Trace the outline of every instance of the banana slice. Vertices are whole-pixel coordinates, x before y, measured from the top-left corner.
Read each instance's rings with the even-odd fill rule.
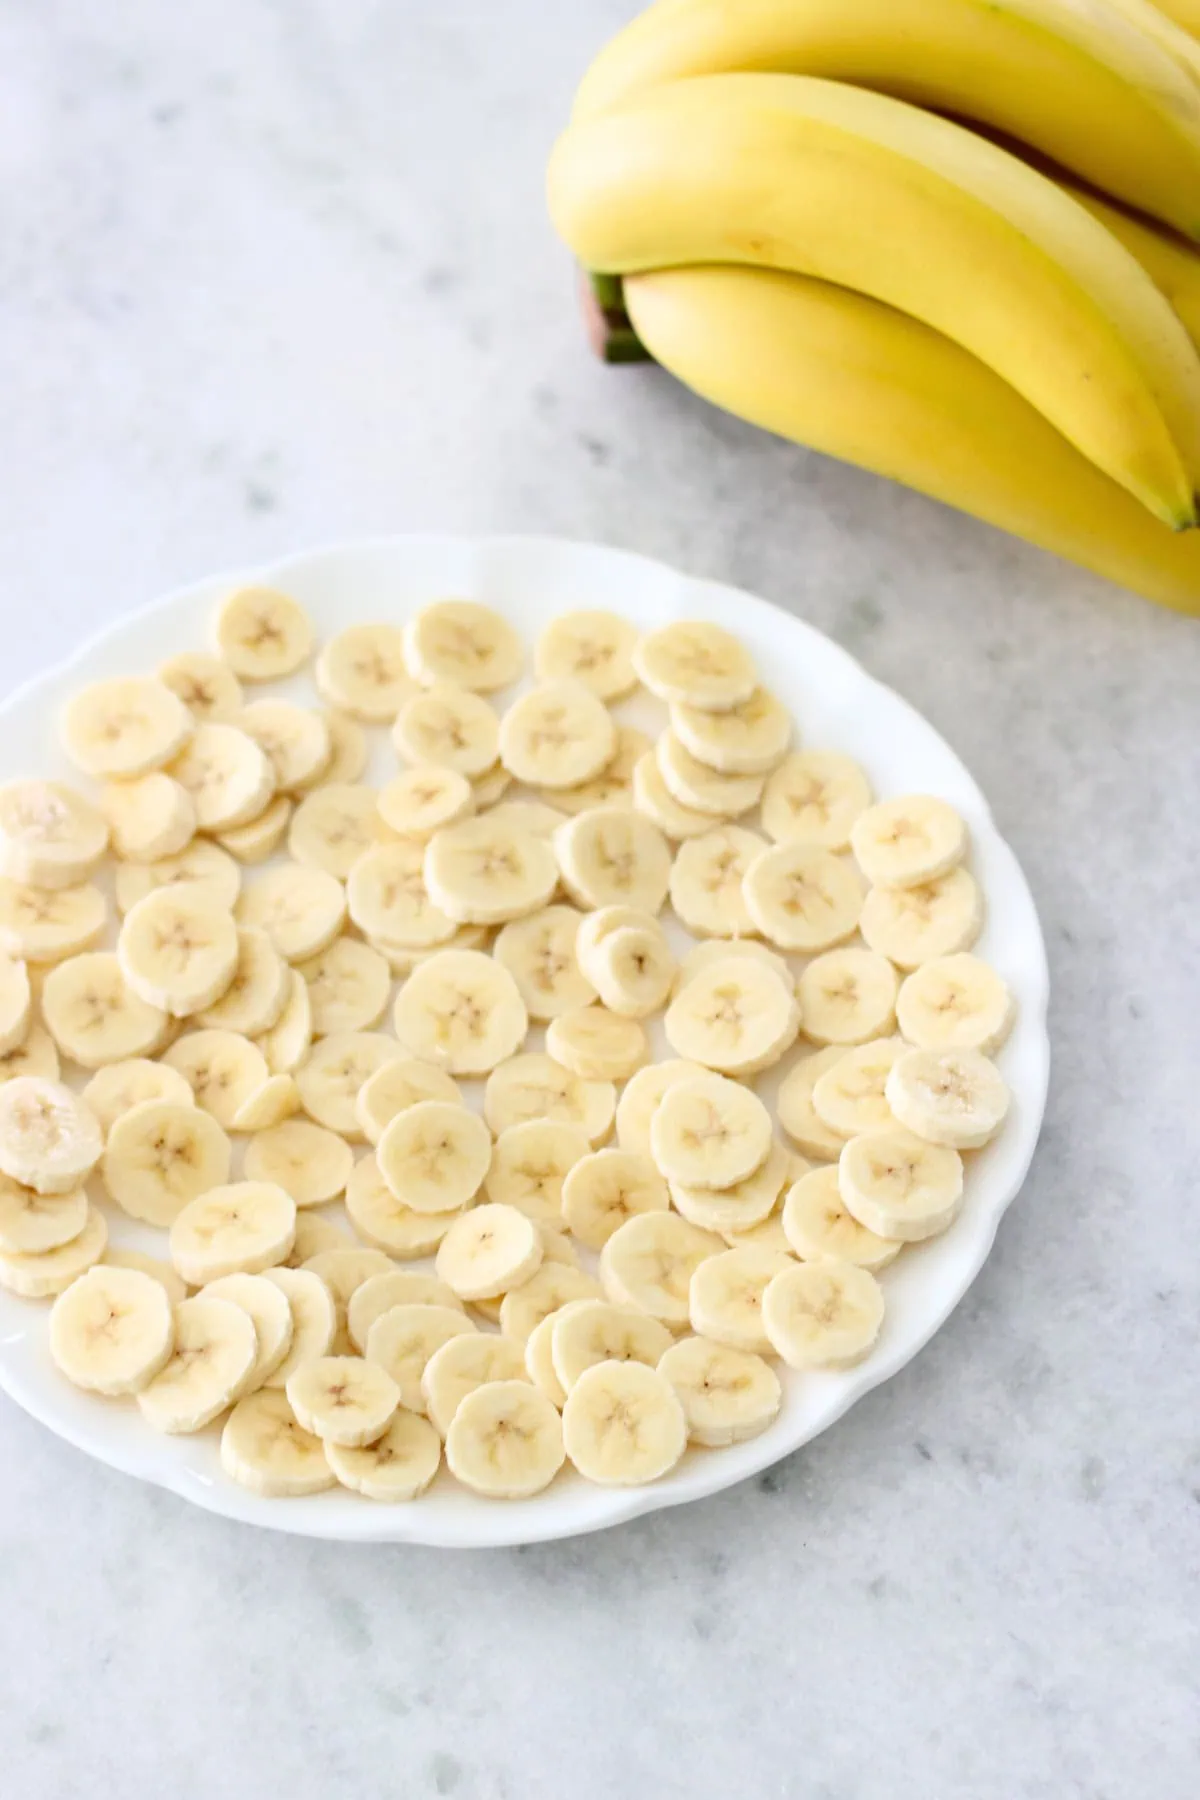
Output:
[[[359,857],[382,842],[390,841],[390,834],[379,813],[374,790],[359,785],[327,783],[306,795],[293,813],[288,832],[288,851],[295,861],[346,881]]]
[[[221,657],[201,652],[183,652],[164,661],[157,670],[157,679],[180,699],[196,722],[210,719],[231,723],[242,707],[243,697],[241,686],[231,666]]]
[[[237,726],[216,722],[205,722],[196,726],[187,744],[167,770],[190,795],[195,807],[197,828],[204,831],[226,831],[260,816],[274,794],[275,782],[271,764],[259,745]]]
[[[63,784],[27,778],[0,786],[0,875],[25,886],[53,891],[74,887],[86,881],[102,860],[108,845],[108,824],[97,809]]]
[[[663,1095],[650,1125],[650,1145],[656,1165],[669,1182],[727,1189],[744,1180],[765,1161],[771,1146],[771,1118],[761,1100],[741,1084],[717,1075],[707,1074],[697,1078],[672,1083]]]
[[[611,1083],[581,1080],[544,1053],[526,1053],[500,1064],[488,1078],[484,1098],[484,1119],[495,1137],[514,1125],[537,1119],[581,1125],[593,1145],[605,1139],[611,1130],[615,1108],[615,1090]]]
[[[242,1395],[258,1391],[280,1367],[292,1347],[294,1327],[291,1306],[282,1289],[265,1275],[236,1273],[206,1283],[199,1297],[230,1301],[245,1311],[254,1325],[256,1340],[256,1360],[242,1387]]]
[[[421,1383],[429,1418],[444,1439],[447,1435],[459,1407],[468,1396],[484,1385],[497,1382],[524,1382],[529,1380],[521,1348],[506,1338],[476,1333],[451,1338],[436,1351],[426,1364]]]
[[[135,1270],[156,1280],[164,1289],[172,1306],[186,1299],[189,1291],[186,1284],[168,1263],[135,1250],[108,1246],[103,1257],[103,1264],[115,1268]]]
[[[849,864],[828,851],[807,844],[794,842],[778,844],[761,854],[747,869],[742,885],[747,910],[757,929],[777,947],[811,953],[821,951],[851,936],[858,926],[863,902],[862,882]]]
[[[454,1080],[437,1067],[414,1059],[400,1059],[384,1065],[369,1078],[357,1095],[356,1110],[359,1123],[368,1141],[377,1146],[385,1129],[394,1117],[421,1101],[434,1100],[463,1105],[462,1095]]]
[[[386,959],[368,945],[342,936],[313,958],[301,965],[301,971],[309,986],[314,1034],[319,1036],[370,1029],[377,1023],[386,1009],[391,994],[392,976]]]
[[[411,1303],[390,1307],[371,1324],[367,1336],[366,1360],[387,1372],[400,1390],[401,1405],[412,1412],[425,1413],[426,1403],[421,1383],[427,1363],[440,1347],[455,1336],[476,1334],[476,1328],[461,1309],[426,1303]]]
[[[147,1004],[182,1019],[205,1010],[229,988],[239,967],[239,937],[231,916],[212,907],[206,894],[185,887],[160,889],[147,895],[127,912],[118,937],[117,958],[128,986]]]
[[[414,1212],[440,1213],[458,1211],[476,1195],[486,1175],[491,1157],[491,1141],[484,1121],[459,1103],[426,1099],[406,1109],[391,1120],[381,1136],[376,1153],[380,1171],[391,1192]]]
[[[746,957],[773,969],[794,992],[795,978],[792,968],[780,954],[754,938],[727,939],[716,937],[695,944],[681,960],[675,984],[676,995],[700,971],[728,957]]]
[[[597,946],[588,967],[600,998],[613,1013],[630,1018],[645,1018],[661,1009],[673,987],[677,966],[661,928],[655,922],[652,928],[624,927],[605,936]]]
[[[814,958],[800,976],[797,989],[805,1035],[819,1045],[857,1045],[893,1031],[898,981],[894,967],[875,951],[853,948],[838,949]]]
[[[655,749],[656,761],[665,786],[679,805],[720,818],[735,818],[758,805],[763,791],[763,778],[751,774],[721,773],[698,760],[688,751],[673,731],[669,730],[660,735]]]
[[[435,905],[454,922],[486,924],[499,923],[526,915],[546,905],[558,884],[558,868],[553,847],[545,839],[520,833],[483,815],[437,831],[426,847],[423,864],[425,885]]]
[[[21,1076],[0,1086],[0,1171],[18,1183],[43,1194],[69,1193],[85,1181],[99,1160],[104,1143],[98,1121],[82,1101],[64,1085],[34,1076]]]
[[[611,905],[583,914],[578,925],[575,946],[577,959],[585,975],[590,979],[589,968],[594,961],[599,947],[605,938],[619,930],[628,928],[663,935],[662,923],[651,912],[625,905]]]
[[[220,1458],[223,1471],[236,1483],[267,1498],[315,1495],[336,1485],[338,1478],[319,1438],[303,1429],[284,1393],[266,1388],[238,1400],[222,1428]]]
[[[558,807],[538,800],[523,798],[515,800],[504,800],[490,807],[487,815],[495,825],[504,824],[528,835],[550,838],[559,825],[565,822],[567,814]]]
[[[163,1053],[163,1061],[181,1074],[190,1086],[197,1105],[212,1115],[222,1127],[230,1131],[242,1107],[268,1080],[270,1072],[262,1052],[247,1039],[233,1032],[222,1030],[198,1030],[185,1033]]]
[[[677,842],[712,831],[713,820],[710,814],[681,806],[667,788],[662,778],[653,750],[648,750],[640,756],[634,766],[631,779],[633,806],[637,813],[647,818],[670,839]]]
[[[407,946],[376,936],[369,938],[372,947],[385,957],[394,976],[406,978],[423,962],[442,950],[487,949],[491,941],[489,928],[477,925],[465,925],[457,928],[449,939],[438,945],[422,948]]]
[[[0,1177],[0,1254],[36,1255],[62,1247],[78,1237],[87,1225],[89,1204],[86,1192],[82,1187],[64,1194],[42,1195],[5,1177]]]
[[[300,1425],[323,1442],[358,1449],[377,1440],[385,1432],[400,1403],[400,1389],[383,1368],[353,1355],[331,1355],[313,1361],[296,1370],[286,1382],[286,1396]]]
[[[0,879],[0,951],[36,963],[55,963],[92,947],[104,935],[108,918],[108,904],[99,889],[86,885],[52,891],[28,886],[6,879]]]
[[[493,692],[514,682],[521,672],[524,656],[519,635],[498,612],[475,601],[446,599],[425,606],[409,622],[403,635],[410,673],[423,687],[446,681],[477,692]]]
[[[731,1248],[752,1247],[789,1255],[791,1247],[783,1230],[780,1215],[777,1211],[758,1225],[739,1232],[722,1233],[725,1244]]]
[[[690,1442],[709,1447],[724,1446],[760,1435],[776,1418],[782,1401],[782,1387],[773,1369],[759,1355],[693,1335],[671,1345],[657,1363],[658,1373],[671,1384],[683,1408]]]
[[[885,1131],[868,1133],[847,1142],[838,1161],[838,1188],[844,1205],[853,1218],[878,1237],[909,1242],[937,1235],[953,1223],[962,1205],[964,1166],[956,1149],[930,1144],[898,1126]]]
[[[237,1132],[262,1132],[280,1125],[301,1110],[301,1101],[298,1087],[290,1073],[270,1074],[267,1081],[248,1096],[234,1114],[231,1129]]]
[[[475,798],[470,782],[453,767],[423,765],[404,770],[379,792],[377,804],[381,816],[390,829],[402,836],[425,842],[439,829],[458,822],[474,812]]]
[[[528,1012],[509,970],[479,951],[440,951],[418,967],[408,979],[394,1002],[393,1025],[401,1045],[412,1055],[436,1064],[455,1076],[486,1075],[518,1050],[528,1030]]]
[[[288,991],[282,1012],[273,1028],[256,1041],[256,1046],[264,1057],[272,1076],[294,1074],[309,1053],[313,1036],[311,1001],[307,984],[297,970],[291,969],[289,976]]]
[[[190,1090],[186,1102],[150,1098],[122,1113],[111,1126],[99,1170],[107,1193],[128,1215],[159,1226],[170,1226],[186,1204],[229,1179],[232,1148],[226,1133],[212,1116],[193,1105]]]
[[[321,777],[320,784],[354,784],[360,781],[366,768],[368,757],[368,745],[366,735],[358,721],[346,713],[331,707],[325,709],[324,716],[331,743],[331,758]]]
[[[895,1121],[885,1096],[885,1083],[890,1070],[907,1048],[899,1037],[876,1040],[851,1048],[817,1079],[812,1090],[812,1104],[816,1113],[832,1132],[846,1139],[867,1131],[889,1128]]]
[[[677,994],[666,1011],[664,1023],[668,1044],[679,1054],[726,1074],[749,1074],[773,1065],[795,1041],[803,1013],[789,984],[770,967],[744,956],[716,960],[700,970]]]
[[[843,1261],[876,1272],[894,1261],[902,1246],[898,1240],[883,1237],[863,1225],[848,1211],[841,1197],[838,1169],[836,1165],[811,1170],[792,1185],[785,1197],[780,1221],[789,1247],[804,1262]]]
[[[434,1252],[457,1215],[452,1212],[420,1213],[395,1198],[383,1177],[374,1153],[357,1161],[347,1184],[346,1210],[359,1236],[375,1249],[403,1259],[425,1256]]]
[[[352,1142],[362,1141],[364,1135],[358,1121],[356,1102],[359,1091],[377,1070],[400,1057],[401,1050],[394,1040],[377,1033],[346,1033],[327,1036],[314,1046],[306,1061],[296,1070],[295,1077],[304,1109],[316,1123],[340,1134]]]
[[[171,1303],[160,1283],[135,1270],[95,1265],[56,1298],[50,1314],[49,1349],[56,1366],[75,1386],[110,1397],[137,1393],[157,1376],[173,1354],[175,1330]]]
[[[115,953],[91,952],[68,959],[51,970],[44,984],[41,1003],[46,1026],[62,1053],[89,1070],[157,1050],[164,1036],[168,1020],[165,1011],[141,998],[130,989]]]
[[[552,1336],[557,1322],[576,1309],[593,1305],[593,1300],[576,1300],[568,1303],[543,1318],[531,1332],[524,1345],[524,1360],[526,1373],[535,1386],[560,1410],[565,1402],[566,1394],[555,1372],[552,1356]]]
[[[499,724],[500,760],[514,778],[549,791],[572,787],[595,777],[611,762],[616,749],[616,727],[604,703],[580,682],[560,680],[543,683],[513,702]]]
[[[638,1021],[617,1014],[602,1006],[583,1004],[566,1010],[551,1018],[546,1031],[546,1049],[554,1059],[572,1072],[586,1079],[613,1081],[625,1081],[649,1061],[650,1049],[645,1030]]]
[[[427,1420],[406,1411],[398,1411],[384,1433],[373,1444],[356,1449],[329,1444],[326,1451],[328,1462],[340,1484],[369,1498],[384,1503],[413,1500],[427,1489],[437,1473],[441,1457],[441,1439]]]
[[[670,875],[669,894],[674,911],[687,928],[696,935],[717,938],[753,933],[756,928],[743,896],[743,880],[752,863],[769,847],[757,833],[730,825],[682,843],[676,854]]]
[[[0,1254],[0,1286],[24,1298],[46,1298],[58,1295],[103,1258],[107,1244],[107,1227],[104,1216],[97,1208],[89,1204],[85,1226],[81,1232],[65,1244],[38,1253],[8,1252]]]
[[[214,1420],[239,1395],[256,1362],[257,1346],[253,1322],[243,1309],[226,1300],[196,1297],[181,1302],[174,1308],[174,1343],[171,1357],[152,1381],[137,1394],[137,1403],[146,1422],[161,1432],[175,1434],[196,1432]]]
[[[908,1130],[929,1143],[961,1149],[977,1149],[991,1140],[1001,1127],[1008,1112],[1011,1098],[1007,1085],[994,1063],[975,1049],[936,1051],[909,1049],[896,1062],[887,1076],[885,1093],[893,1114]]]
[[[567,1457],[585,1478],[601,1485],[638,1485],[658,1479],[677,1464],[687,1445],[688,1427],[682,1404],[667,1377],[639,1362],[601,1362],[586,1370],[568,1393],[562,1416],[562,1437]]]
[[[276,791],[282,794],[303,792],[320,781],[331,758],[332,750],[328,726],[324,715],[282,699],[262,699],[244,707],[236,719],[237,726],[254,740],[266,755],[272,767]]]
[[[499,1296],[529,1280],[543,1261],[543,1244],[536,1226],[522,1211],[504,1204],[490,1203],[475,1206],[454,1221],[438,1249],[435,1264],[438,1275],[460,1299],[471,1301]]]
[[[967,950],[976,940],[983,926],[983,900],[978,884],[965,868],[960,867],[927,883],[903,888],[874,887],[867,892],[860,921],[861,934],[869,946],[907,971],[935,958]]]
[[[709,1072],[699,1064],[686,1059],[667,1059],[647,1065],[631,1077],[622,1093],[615,1115],[617,1141],[621,1149],[650,1158],[652,1154],[650,1134],[652,1120],[667,1089],[677,1082],[704,1076]]]
[[[652,752],[652,741],[645,733],[626,725],[617,725],[614,752],[597,774],[588,780],[565,787],[545,790],[543,797],[561,816],[570,816],[602,806],[618,806],[627,810],[633,807],[633,771],[640,760]]]
[[[900,986],[896,1004],[897,1023],[904,1038],[918,1048],[931,1051],[973,1049],[990,1056],[1006,1042],[1015,1018],[1015,1001],[1007,985],[991,967],[971,954],[961,953],[932,959],[906,978]]]
[[[671,705],[670,718],[673,735],[698,762],[725,775],[764,776],[785,757],[792,734],[792,718],[780,701],[763,687],[756,687],[746,700],[723,712],[713,712],[678,703]]]
[[[402,761],[413,766],[432,765],[459,772],[465,779],[484,775],[499,759],[499,718],[490,704],[471,690],[442,683],[427,688],[410,698],[402,707],[392,729],[392,741]]]
[[[85,773],[101,779],[119,779],[142,775],[169,763],[191,735],[194,721],[190,712],[177,695],[155,677],[129,676],[92,684],[78,691],[65,706],[60,721],[64,749],[75,765]]]
[[[585,1156],[574,1163],[562,1182],[561,1207],[563,1219],[570,1230],[585,1247],[599,1251],[627,1220],[643,1213],[666,1212],[670,1204],[666,1184],[648,1157],[620,1149],[604,1149]]]
[[[197,1021],[204,1026],[254,1036],[269,1030],[278,1020],[289,997],[290,986],[288,966],[265,931],[243,926],[235,929],[236,960],[233,973],[219,999],[203,1008]]]
[[[638,678],[632,663],[632,652],[640,634],[632,623],[609,611],[581,610],[559,615],[543,630],[534,647],[534,671],[540,681],[570,680],[581,683],[600,699],[608,702],[626,696],[637,686]]]
[[[498,761],[495,765],[472,783],[472,792],[476,814],[491,811],[494,805],[511,787],[513,779],[511,775]]]
[[[624,906],[657,915],[666,899],[670,880],[671,852],[663,833],[648,819],[623,807],[597,807],[571,819],[557,831],[553,842],[564,885],[572,898],[587,908]]]
[[[800,843],[830,851],[846,850],[856,821],[872,803],[871,787],[864,772],[851,758],[836,752],[810,750],[789,755],[770,776],[763,793],[761,817],[764,830],[777,843]]]
[[[291,1118],[254,1136],[245,1148],[244,1169],[247,1180],[274,1183],[285,1189],[299,1207],[319,1205],[343,1195],[355,1162],[351,1148],[339,1135],[304,1119]]]
[[[275,1184],[246,1180],[213,1187],[183,1208],[169,1228],[172,1264],[190,1285],[197,1286],[224,1275],[240,1272],[256,1274],[284,1260],[293,1246],[297,1208],[285,1189]]]
[[[274,1371],[265,1378],[264,1389],[281,1390],[297,1370],[327,1355],[338,1330],[338,1305],[328,1284],[314,1268],[275,1267],[265,1271],[262,1278],[277,1288],[288,1302],[292,1321],[292,1333],[289,1349]],[[305,1223],[315,1223],[310,1216]]]
[[[187,883],[201,887],[214,907],[226,910],[232,909],[237,899],[241,884],[241,877],[235,860],[218,846],[203,839],[197,839],[175,855],[146,864],[119,863],[115,872],[115,895],[119,911],[124,915],[141,899],[156,889]]]
[[[145,862],[180,852],[190,843],[197,825],[196,807],[190,793],[170,776],[159,770],[137,778],[109,783],[101,790],[100,809],[108,824],[112,851],[120,858]]]
[[[359,1350],[364,1351],[371,1324],[392,1306],[410,1304],[432,1304],[462,1310],[461,1302],[449,1287],[435,1276],[422,1272],[394,1269],[370,1277],[353,1291],[347,1307],[347,1324],[351,1340]]]
[[[673,1213],[650,1212],[631,1218],[608,1239],[600,1254],[600,1276],[606,1296],[617,1303],[630,1305],[674,1328],[688,1326],[688,1293],[693,1274],[705,1259],[727,1249],[720,1236],[697,1228]]]
[[[761,1165],[743,1180],[723,1190],[676,1182],[670,1183],[670,1199],[683,1217],[696,1226],[719,1233],[742,1232],[766,1219],[773,1212],[791,1172],[791,1160],[788,1152],[777,1142],[773,1142]]]
[[[694,1330],[706,1338],[739,1349],[770,1355],[773,1347],[763,1327],[762,1302],[767,1285],[780,1271],[792,1265],[789,1256],[754,1247],[726,1249],[706,1259],[694,1271],[689,1288],[689,1317]]]
[[[535,1119],[510,1126],[497,1136],[484,1187],[490,1202],[517,1208],[540,1226],[558,1224],[562,1218],[562,1191],[568,1172],[591,1152],[590,1140],[581,1125]]]
[[[245,824],[217,834],[217,842],[243,865],[256,865],[266,861],[279,849],[288,831],[294,807],[293,800],[278,794],[257,817]]]
[[[455,935],[458,921],[434,903],[425,881],[425,845],[412,838],[378,846],[365,852],[352,866],[346,888],[351,919],[369,938],[416,949],[446,945]]]
[[[310,621],[301,606],[289,596],[268,588],[248,586],[229,595],[219,607],[213,624],[217,648],[237,676],[251,682],[277,680],[296,671],[312,654],[314,635]]]
[[[242,893],[235,909],[239,925],[265,933],[280,956],[291,962],[304,962],[327,947],[339,935],[346,918],[346,894],[340,881],[323,870],[289,864],[269,870]]]
[[[744,647],[733,635],[717,625],[702,621],[680,621],[641,636],[631,656],[641,682],[661,699],[707,712],[724,713],[748,700],[758,687],[753,661]]]
[[[552,905],[521,919],[511,921],[498,933],[493,951],[496,960],[510,971],[532,1020],[553,1020],[565,1013],[584,1007],[594,996],[594,988],[580,968],[576,953],[576,938],[582,916],[574,907]]]
[[[504,1335],[524,1345],[535,1328],[546,1316],[573,1301],[605,1297],[598,1282],[579,1268],[545,1259],[530,1279],[504,1296],[499,1309],[499,1322]]]
[[[58,1054],[51,1035],[39,1024],[34,1022],[22,1044],[0,1058],[0,1084],[6,1083],[19,1076],[34,1075],[57,1081],[60,1073]]]
[[[24,962],[0,954],[0,1055],[6,1055],[24,1042],[30,1025],[32,1010],[32,996],[28,972]]]
[[[447,1467],[464,1486],[486,1497],[526,1499],[548,1488],[564,1461],[563,1432],[558,1412],[550,1400],[526,1379],[490,1381],[476,1388],[461,1401],[448,1428],[445,1445]]]
[[[283,1266],[294,1269],[300,1268],[324,1250],[353,1248],[352,1237],[330,1219],[313,1209],[298,1210],[295,1242]]]
[[[391,723],[415,689],[406,668],[403,635],[397,627],[380,624],[349,627],[329,641],[318,657],[313,675],[319,692],[333,706],[355,719],[370,723]]]
[[[587,1370],[603,1362],[636,1362],[653,1368],[672,1343],[672,1335],[665,1325],[634,1307],[597,1299],[569,1307],[556,1314],[550,1342],[552,1366],[560,1388],[567,1395]]]
[[[925,795],[911,795],[876,804],[860,814],[852,829],[850,842],[856,859],[868,882],[877,886],[907,887],[925,884],[949,872],[963,860],[968,845],[967,827],[957,812],[944,801]]]
[[[775,1101],[780,1124],[801,1150],[818,1159],[836,1159],[845,1140],[819,1117],[813,1104],[813,1092],[817,1080],[836,1065],[847,1052],[839,1046],[831,1046],[814,1053],[803,1056],[791,1068],[781,1084]]]
[[[866,1270],[846,1262],[827,1260],[816,1263],[792,1263],[773,1277],[763,1294],[761,1312],[765,1333],[776,1353],[793,1369],[846,1368],[862,1360],[878,1339],[884,1313],[884,1295],[876,1279]]]

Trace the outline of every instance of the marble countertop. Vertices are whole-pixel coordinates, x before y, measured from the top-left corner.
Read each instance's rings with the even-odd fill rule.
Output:
[[[345,535],[419,527],[539,530],[614,541],[760,591],[829,632],[928,714],[983,784],[1030,877],[1046,928],[1053,978],[1053,1097],[1034,1170],[975,1289],[921,1358],[805,1452],[726,1496],[588,1540],[483,1554],[357,1548],[255,1534],[93,1465],[0,1399],[0,1712],[6,1792],[22,1800],[170,1792],[179,1800],[425,1796],[477,1800],[801,1797],[805,1800],[1182,1800],[1196,1791],[1200,1593],[1197,1136],[1199,629],[887,484],[773,441],[704,408],[652,369],[604,370],[583,349],[568,265],[543,216],[541,165],[587,56],[631,8],[619,1],[205,0],[187,8],[143,0],[7,0],[0,8],[0,599],[6,687],[52,660],[81,632],[205,571]]]

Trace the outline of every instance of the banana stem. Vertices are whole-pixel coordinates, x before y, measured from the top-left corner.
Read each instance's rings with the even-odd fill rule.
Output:
[[[580,301],[589,342],[594,352],[601,360],[614,365],[653,360],[634,330],[625,311],[620,278],[581,270],[579,288]]]

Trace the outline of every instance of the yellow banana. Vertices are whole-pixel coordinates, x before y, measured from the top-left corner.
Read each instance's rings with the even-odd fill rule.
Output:
[[[1157,9],[1196,39],[1200,41],[1200,0],[1156,0]]]
[[[758,270],[710,267],[666,270],[626,278],[626,309],[648,350],[679,379],[716,405],[788,438],[891,478],[1042,546],[1178,611],[1200,614],[1200,533],[1173,535],[1068,444],[1032,407],[985,365],[931,329],[870,298],[805,277]]]
[[[833,82],[789,75],[727,74],[680,81],[630,97],[618,110],[573,124],[555,148],[549,170],[549,207],[561,235],[585,267],[617,273],[697,263],[749,263],[814,275],[885,301],[942,331],[1003,375],[1086,455],[1175,529],[1195,523],[1195,492],[1200,476],[1200,360],[1177,317],[1128,251],[1044,175],[962,127],[885,96]]]
[[[1195,237],[1200,237],[1200,88],[1182,67],[1181,34],[1145,0],[660,0],[602,50],[578,89],[575,117],[591,116],[648,87],[681,77],[740,71],[790,73],[838,79],[980,123],[1027,144],[1092,184]],[[1158,22],[1157,40],[1146,31],[1147,19]]]
[[[1154,40],[1175,57],[1194,80],[1200,80],[1200,44],[1151,0],[1111,0],[1111,4],[1135,27]]]
[[[1200,253],[1189,243],[1166,230],[1060,178],[1060,185],[1112,232],[1138,261],[1171,305],[1194,344],[1200,349]]]

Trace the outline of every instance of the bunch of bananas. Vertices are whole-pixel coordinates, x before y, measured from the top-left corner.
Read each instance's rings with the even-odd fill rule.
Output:
[[[1185,612],[1200,606],[1200,181],[1200,0],[760,0],[659,0],[607,45],[587,73],[549,168],[549,208],[558,231],[586,270],[620,279],[619,298],[638,340],[656,360],[717,405],[794,440],[899,480]]]

